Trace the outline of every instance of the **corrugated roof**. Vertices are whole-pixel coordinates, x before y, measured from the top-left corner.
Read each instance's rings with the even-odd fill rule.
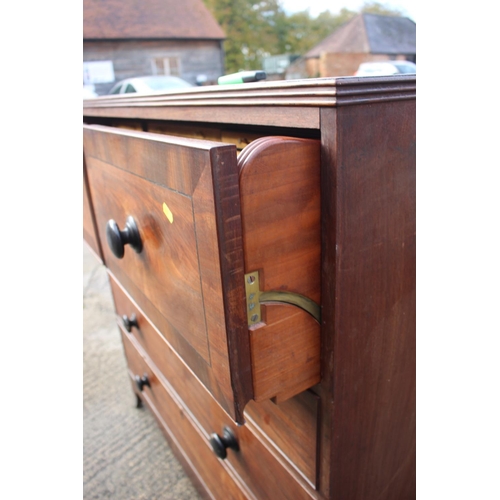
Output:
[[[224,39],[226,35],[201,0],[83,0],[83,39],[217,39]]]
[[[370,14],[360,14],[340,27],[305,54],[305,58],[319,57],[322,52],[333,53],[412,54],[416,54],[416,24],[411,20],[405,17]]]

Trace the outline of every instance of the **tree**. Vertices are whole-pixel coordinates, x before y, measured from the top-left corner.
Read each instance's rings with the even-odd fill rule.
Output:
[[[358,13],[344,8],[336,15],[327,10],[315,17],[311,17],[308,10],[288,15],[284,12],[279,0],[203,0],[225,32],[227,38],[224,43],[226,72],[230,73],[242,70],[262,69],[262,58],[272,55],[287,54],[304,54],[339,27],[360,12],[377,14],[402,15],[399,10],[388,8],[376,1],[366,1]]]
[[[286,45],[287,52],[301,55],[305,53],[334,31],[337,28],[349,20],[357,14],[347,9],[343,8],[339,14],[333,14],[329,11],[325,11],[321,13],[315,18],[311,17],[308,10],[292,14],[287,18],[288,28],[287,47]]]
[[[230,73],[245,69],[260,69],[262,58],[268,55],[284,52],[287,27],[286,22],[286,15],[277,0],[205,0],[205,3],[225,32],[227,38],[224,44],[226,71]]]
[[[394,9],[386,6],[376,1],[366,1],[363,5],[360,10],[360,12],[365,13],[385,15],[394,15],[401,16],[402,12],[398,8]]]

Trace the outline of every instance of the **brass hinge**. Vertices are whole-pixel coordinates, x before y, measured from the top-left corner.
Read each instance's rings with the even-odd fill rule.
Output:
[[[259,271],[249,273],[245,274],[245,285],[247,308],[248,327],[261,323],[261,304],[272,303],[282,303],[299,307],[308,313],[319,323],[321,323],[321,310],[320,306],[310,299],[302,295],[296,293],[280,291],[270,291],[264,292],[260,291],[259,275]]]

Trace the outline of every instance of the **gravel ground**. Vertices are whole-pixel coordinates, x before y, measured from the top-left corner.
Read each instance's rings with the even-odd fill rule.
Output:
[[[83,419],[83,499],[152,500],[196,500],[200,497],[179,463],[174,456],[153,417],[146,408],[135,409],[135,398],[128,379],[125,358],[118,328],[115,322],[113,304],[105,268],[100,265],[84,243],[83,256]]]

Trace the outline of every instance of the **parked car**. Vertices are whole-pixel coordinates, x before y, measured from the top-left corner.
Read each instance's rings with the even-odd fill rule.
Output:
[[[158,91],[193,87],[194,86],[179,77],[171,76],[155,75],[157,76],[147,76],[131,78],[123,80],[114,85],[109,94],[139,93],[142,94],[146,94]]]
[[[394,60],[392,61],[370,62],[361,63],[358,69],[353,76],[380,76],[387,75],[416,73],[416,66],[413,62]]]

